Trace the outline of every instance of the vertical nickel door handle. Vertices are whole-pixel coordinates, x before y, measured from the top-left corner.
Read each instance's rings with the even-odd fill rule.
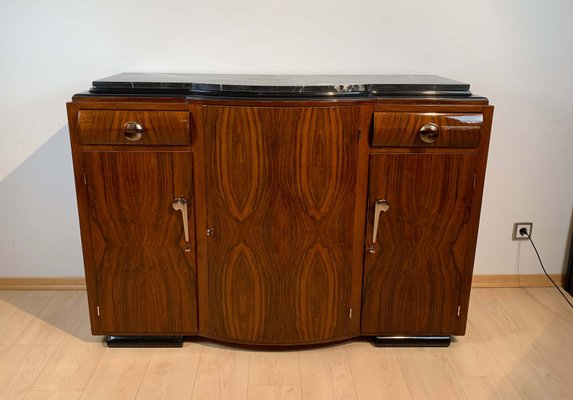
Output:
[[[184,251],[189,252],[190,250],[189,235],[188,221],[187,200],[183,198],[175,198],[172,205],[173,209],[177,211],[181,211],[182,215],[183,224],[185,240],[188,243]]]
[[[387,212],[389,208],[388,202],[384,199],[377,199],[375,205],[374,216],[373,233],[372,244],[369,249],[370,253],[375,253],[374,246],[372,245],[376,243],[380,214],[382,212]]]

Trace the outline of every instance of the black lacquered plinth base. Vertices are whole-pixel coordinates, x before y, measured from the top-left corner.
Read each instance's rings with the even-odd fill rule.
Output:
[[[451,336],[390,336],[386,337],[382,336],[377,336],[373,338],[373,344],[377,347],[449,347],[451,340]]]
[[[119,348],[148,348],[152,347],[173,348],[179,348],[183,346],[183,336],[107,336],[106,340],[108,347]]]

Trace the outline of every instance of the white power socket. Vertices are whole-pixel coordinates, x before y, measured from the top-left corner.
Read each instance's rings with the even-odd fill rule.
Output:
[[[514,223],[512,240],[528,240],[528,236],[520,234],[519,231],[523,228],[527,229],[527,233],[531,236],[532,236],[532,229],[533,223],[531,222],[521,222],[519,223]]]

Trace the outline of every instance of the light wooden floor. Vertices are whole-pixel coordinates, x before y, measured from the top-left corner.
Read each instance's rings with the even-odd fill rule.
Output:
[[[448,348],[374,348],[366,340],[297,351],[249,351],[207,342],[187,342],[183,349],[106,349],[100,337],[92,337],[89,333],[85,292],[0,292],[0,399],[49,400],[108,399],[247,399],[251,400],[296,399],[368,399],[468,399],[535,399],[573,399],[573,311],[552,288],[510,289],[473,289],[467,335],[459,338]]]

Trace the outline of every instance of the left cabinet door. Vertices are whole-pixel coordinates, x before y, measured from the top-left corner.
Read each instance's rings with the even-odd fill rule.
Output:
[[[82,156],[86,178],[89,208],[89,229],[93,268],[96,275],[100,325],[104,334],[185,334],[196,332],[196,281],[194,219],[192,191],[192,153],[185,151],[85,151]],[[188,243],[185,238],[183,218],[184,212],[173,208],[174,199],[183,199],[187,210]]]

